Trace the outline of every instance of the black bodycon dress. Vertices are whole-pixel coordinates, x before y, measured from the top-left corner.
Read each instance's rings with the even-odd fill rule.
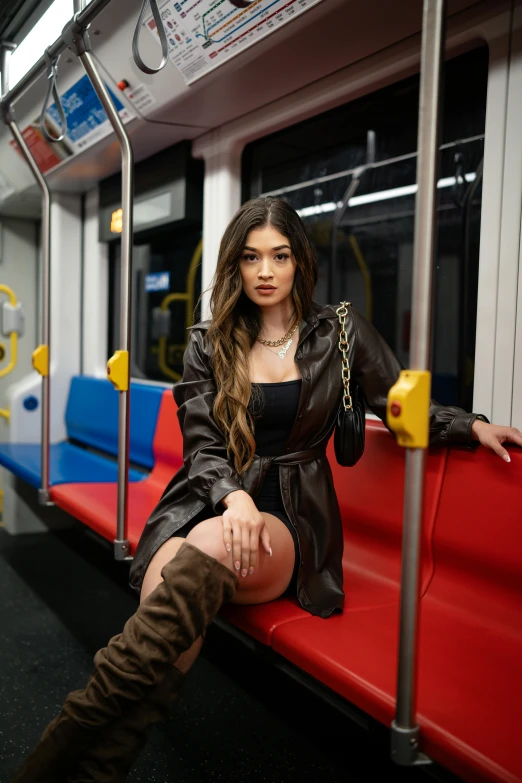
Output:
[[[253,394],[248,408],[254,417],[256,452],[259,456],[278,456],[284,453],[287,441],[293,426],[297,412],[301,389],[301,379],[283,382],[254,384],[259,388],[259,395]],[[281,494],[278,465],[272,465],[266,476],[263,486],[255,501],[258,510],[268,512],[277,517],[289,530],[293,538],[295,551],[295,563],[292,577],[286,592],[296,596],[297,586],[297,575],[299,563],[299,549],[296,531],[286,514]],[[216,515],[211,506],[206,506],[201,511],[174,534],[178,537],[185,537],[200,522]]]

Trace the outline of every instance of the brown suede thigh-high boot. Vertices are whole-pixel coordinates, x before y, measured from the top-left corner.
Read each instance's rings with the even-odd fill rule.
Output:
[[[126,715],[134,705],[148,696],[161,682],[182,653],[189,649],[197,638],[203,634],[223,603],[232,598],[240,581],[232,571],[188,542],[184,542],[175,557],[164,566],[161,573],[163,580],[126,623],[122,633],[112,638],[107,647],[98,651],[94,657],[95,670],[84,689],[69,694],[59,715],[50,723],[33,751],[19,770],[12,783],[68,783],[68,775],[79,763],[84,752],[98,740],[98,733]]]
[[[134,763],[146,744],[149,731],[152,725],[169,717],[172,704],[177,698],[186,676],[174,666],[159,686],[144,700],[134,705],[127,715],[111,724],[104,732],[98,735],[98,740],[84,755],[79,764],[68,777],[68,783],[124,783]]]
[[[188,672],[182,672],[174,666],[162,682],[149,696],[139,703],[124,717],[112,723],[98,738],[97,742],[83,754],[83,758],[68,779],[68,783],[119,783],[125,779],[146,744],[150,728],[156,723],[168,719],[172,704],[178,697]]]

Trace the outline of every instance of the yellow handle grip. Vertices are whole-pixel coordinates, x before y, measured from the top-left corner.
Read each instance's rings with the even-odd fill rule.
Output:
[[[128,351],[117,350],[107,363],[107,377],[118,391],[128,391],[129,387],[129,355]]]
[[[398,445],[409,448],[427,448],[429,441],[429,417],[431,382],[431,373],[427,371],[402,370],[398,380],[388,393],[387,406],[387,422],[390,429],[396,434]]]
[[[49,375],[49,347],[45,343],[36,348],[32,355],[32,363],[35,370],[41,375],[45,377]]]

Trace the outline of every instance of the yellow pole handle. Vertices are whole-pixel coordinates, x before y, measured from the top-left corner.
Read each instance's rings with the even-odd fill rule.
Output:
[[[427,371],[402,370],[398,380],[389,391],[387,401],[387,422],[390,429],[396,434],[399,445],[408,448],[427,448],[429,441],[429,418],[431,383],[431,373]]]
[[[41,376],[46,377],[49,375],[49,347],[43,343],[36,348],[32,355],[32,361],[33,367]]]
[[[118,391],[129,391],[129,355],[128,351],[122,350],[117,350],[107,363],[107,377]]]

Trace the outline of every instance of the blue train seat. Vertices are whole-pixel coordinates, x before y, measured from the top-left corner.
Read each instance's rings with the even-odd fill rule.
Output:
[[[50,446],[50,485],[75,482],[117,482],[118,422],[118,393],[109,381],[85,376],[72,377],[65,418],[68,440]],[[130,461],[146,470],[152,469],[154,462],[152,445],[163,389],[139,383],[131,383],[130,402],[131,419],[130,424]],[[0,464],[23,480],[36,488],[41,485],[41,444],[0,444]],[[128,472],[130,481],[138,481],[144,478],[144,473],[139,470],[132,469]]]

